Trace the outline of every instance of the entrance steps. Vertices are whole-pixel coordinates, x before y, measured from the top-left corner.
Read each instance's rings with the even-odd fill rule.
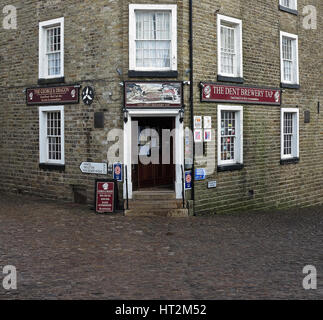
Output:
[[[131,217],[149,216],[151,217],[155,216],[170,217],[188,217],[188,209],[183,209],[183,204],[182,200],[177,200],[173,191],[147,191],[143,192],[133,192],[133,199],[129,201],[129,210],[125,210],[125,215]]]

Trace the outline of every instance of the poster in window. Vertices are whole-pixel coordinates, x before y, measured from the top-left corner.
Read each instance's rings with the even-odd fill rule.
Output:
[[[202,129],[202,117],[200,116],[194,116],[194,128],[197,129]]]
[[[208,116],[204,116],[204,129],[211,129],[212,127],[212,117]]]
[[[211,142],[212,140],[212,130],[210,129],[205,129],[204,132],[204,141],[207,142]]]
[[[202,129],[196,129],[194,132],[194,141],[197,142],[202,142],[203,140],[203,136]]]

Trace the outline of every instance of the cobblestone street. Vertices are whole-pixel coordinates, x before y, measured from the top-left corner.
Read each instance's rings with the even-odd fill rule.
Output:
[[[16,265],[18,276],[18,290],[9,292],[0,287],[0,299],[323,299],[323,207],[261,213],[247,213],[209,217],[173,218],[130,218],[119,215],[108,216],[96,215],[86,207],[72,204],[60,203],[22,196],[17,197],[0,194],[0,286],[3,278],[2,269],[5,265]],[[318,290],[304,290],[302,286],[304,276],[302,270],[305,265],[313,265],[318,269]]]

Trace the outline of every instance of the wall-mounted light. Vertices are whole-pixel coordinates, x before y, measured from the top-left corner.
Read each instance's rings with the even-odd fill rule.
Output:
[[[190,81],[183,81],[183,84],[186,85],[190,85]]]
[[[125,107],[123,110],[123,115],[124,123],[127,123],[128,121],[129,112],[128,111]]]
[[[184,119],[184,115],[185,113],[184,108],[181,108],[179,111],[179,119],[180,123],[183,123]]]

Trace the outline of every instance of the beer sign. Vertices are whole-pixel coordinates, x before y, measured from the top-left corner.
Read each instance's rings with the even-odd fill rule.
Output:
[[[225,102],[245,104],[253,104],[274,105],[281,106],[281,89],[275,89],[252,87],[247,87],[230,85],[226,85],[214,83],[201,83],[201,102]]]

